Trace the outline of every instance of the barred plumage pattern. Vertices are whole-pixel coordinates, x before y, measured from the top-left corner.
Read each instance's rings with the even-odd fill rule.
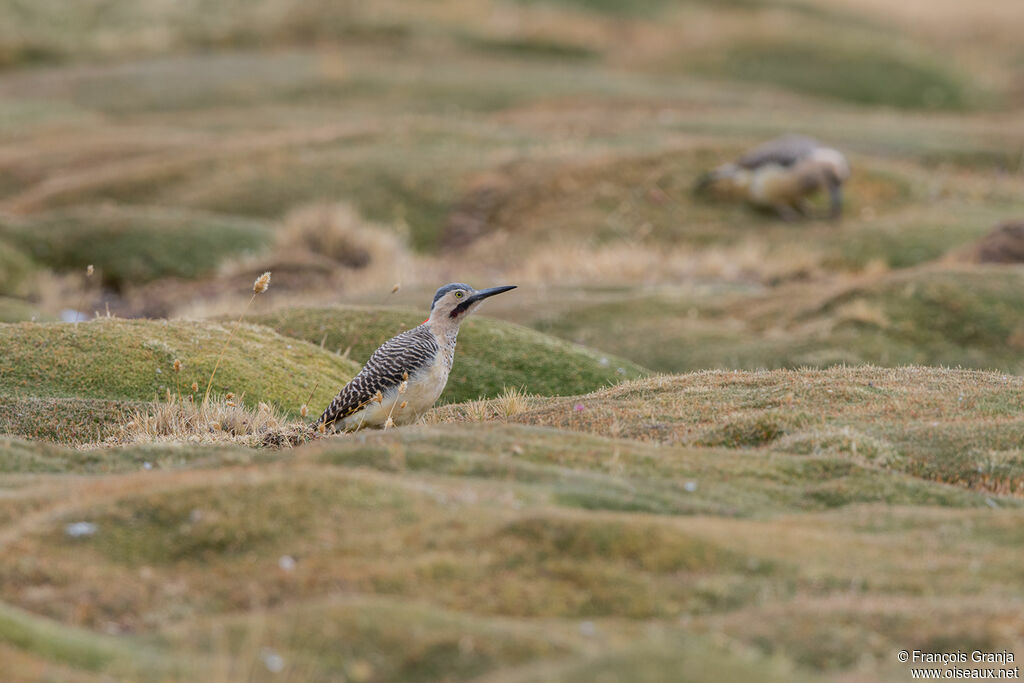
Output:
[[[438,340],[425,323],[413,329],[400,334],[387,341],[375,351],[359,373],[340,391],[314,425],[324,424],[329,428],[367,405],[379,391],[383,394],[398,387],[407,373],[410,378],[419,371],[430,367],[440,351]]]

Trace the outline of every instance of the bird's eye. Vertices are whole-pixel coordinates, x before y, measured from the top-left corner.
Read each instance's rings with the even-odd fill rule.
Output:
[[[461,299],[463,296],[464,295],[462,291],[456,291],[455,293],[455,297]]]

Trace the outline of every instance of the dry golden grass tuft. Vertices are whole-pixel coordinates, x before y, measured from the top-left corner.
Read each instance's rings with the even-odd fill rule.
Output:
[[[304,421],[290,421],[269,403],[261,402],[254,407],[226,398],[214,397],[205,402],[197,401],[191,395],[172,397],[167,401],[156,401],[143,410],[134,410],[127,415],[118,433],[104,442],[106,446],[169,442],[183,442],[205,444],[233,443],[252,447],[296,445],[311,440],[317,436]]]
[[[482,399],[456,404],[450,404],[430,411],[420,421],[425,424],[433,424],[465,422],[505,421],[540,404],[543,400],[529,395],[522,387],[504,387],[501,394],[492,399]]]
[[[686,244],[668,246],[627,240],[595,245],[579,241],[558,242],[537,250],[502,274],[506,279],[539,285],[656,285],[703,281],[776,283],[819,276],[823,273],[826,252],[812,245],[788,245],[781,249],[764,239],[750,237],[733,244],[702,247]],[[485,263],[493,269],[502,268],[504,234],[484,239],[471,248],[471,261]]]
[[[892,323],[882,307],[876,302],[870,302],[863,298],[857,298],[836,307],[836,323],[849,322],[861,323],[883,329],[890,327]]]
[[[328,258],[349,269],[360,270],[383,264],[397,265],[408,258],[408,250],[400,235],[385,226],[367,221],[348,203],[316,204],[294,210],[286,218],[278,237],[278,247],[288,250],[300,249]]]

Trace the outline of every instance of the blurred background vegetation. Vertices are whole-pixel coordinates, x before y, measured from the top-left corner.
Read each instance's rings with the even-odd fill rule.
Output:
[[[296,417],[305,400],[315,412],[386,337],[421,320],[435,287],[449,281],[520,286],[467,325],[444,403],[496,396],[512,385],[541,396],[571,396],[652,373],[919,364],[1024,373],[1024,230],[1011,226],[1024,217],[1024,3],[1010,0],[155,0],[0,0],[0,323],[0,432],[80,447],[116,432],[120,412],[206,376],[258,273],[274,274],[228,353],[216,388]],[[1,657],[26,679],[272,680],[279,652],[296,680],[581,679],[663,680],[685,671],[691,680],[906,680],[906,669],[891,669],[895,647],[996,648],[1024,641],[1014,549],[1020,546],[1021,386],[1005,376],[832,369],[829,373],[696,375],[667,387],[659,377],[598,399],[534,400],[524,426],[433,425],[303,450],[285,470],[281,453],[161,446],[79,451],[24,441],[0,442],[11,484],[0,503]],[[811,135],[846,153],[852,167],[842,222],[785,222],[742,205],[698,199],[690,191],[699,174],[785,132]],[[87,516],[111,532],[70,547],[61,526]],[[85,316],[117,319],[79,328],[30,324]],[[961,557],[980,557],[977,567],[936,554],[937,534]],[[297,575],[275,564],[289,552],[299,558]],[[484,403],[441,415],[488,414]]]
[[[0,316],[5,320],[56,318],[74,308],[123,316],[217,315],[235,305],[246,276],[269,267],[282,275],[268,305],[345,303],[422,306],[442,280],[517,281],[525,291],[493,307],[492,314],[617,353],[661,371],[909,361],[1020,370],[1017,353],[1024,329],[1003,313],[1015,305],[1014,271],[975,266],[977,242],[999,222],[1024,215],[1019,183],[1024,161],[1024,55],[1016,37],[1024,19],[1013,3],[908,2],[899,7],[850,0],[610,1],[588,0],[323,2],[290,0],[247,2],[7,1],[0,29],[0,263]],[[789,131],[817,136],[847,153],[854,167],[843,224],[787,224],[740,206],[695,201],[688,190],[698,174],[768,137]],[[977,311],[971,336],[939,339]],[[85,265],[94,263],[99,277],[84,281]]]

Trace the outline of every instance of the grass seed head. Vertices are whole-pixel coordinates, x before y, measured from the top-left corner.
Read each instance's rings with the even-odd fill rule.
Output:
[[[326,430],[326,428],[325,423],[321,422],[320,422],[317,427],[318,431],[320,434],[324,434]]]
[[[175,373],[180,373],[180,372],[182,368],[182,364],[180,360],[176,359],[175,359],[173,363],[173,369]]]
[[[86,276],[91,278],[93,276],[94,272],[94,266],[90,263],[87,267],[86,272]]]
[[[394,427],[394,423],[391,417],[389,416],[386,421],[384,427],[385,430],[389,428]]]
[[[391,294],[393,294],[397,293],[400,289],[400,283],[395,283],[391,290]]]
[[[383,400],[383,396],[381,391],[378,390],[374,396],[372,400],[377,403],[382,404]]]
[[[271,276],[271,272],[265,272],[254,281],[253,290],[255,294],[260,294],[264,292],[269,288]]]
[[[408,403],[407,401],[402,401],[402,402],[399,407],[401,408],[399,409],[405,409]]]
[[[308,412],[308,408],[306,404],[302,404],[300,411],[300,415],[304,418],[307,417]]]
[[[191,391],[194,393],[198,391],[198,383],[194,381],[191,386]]]

